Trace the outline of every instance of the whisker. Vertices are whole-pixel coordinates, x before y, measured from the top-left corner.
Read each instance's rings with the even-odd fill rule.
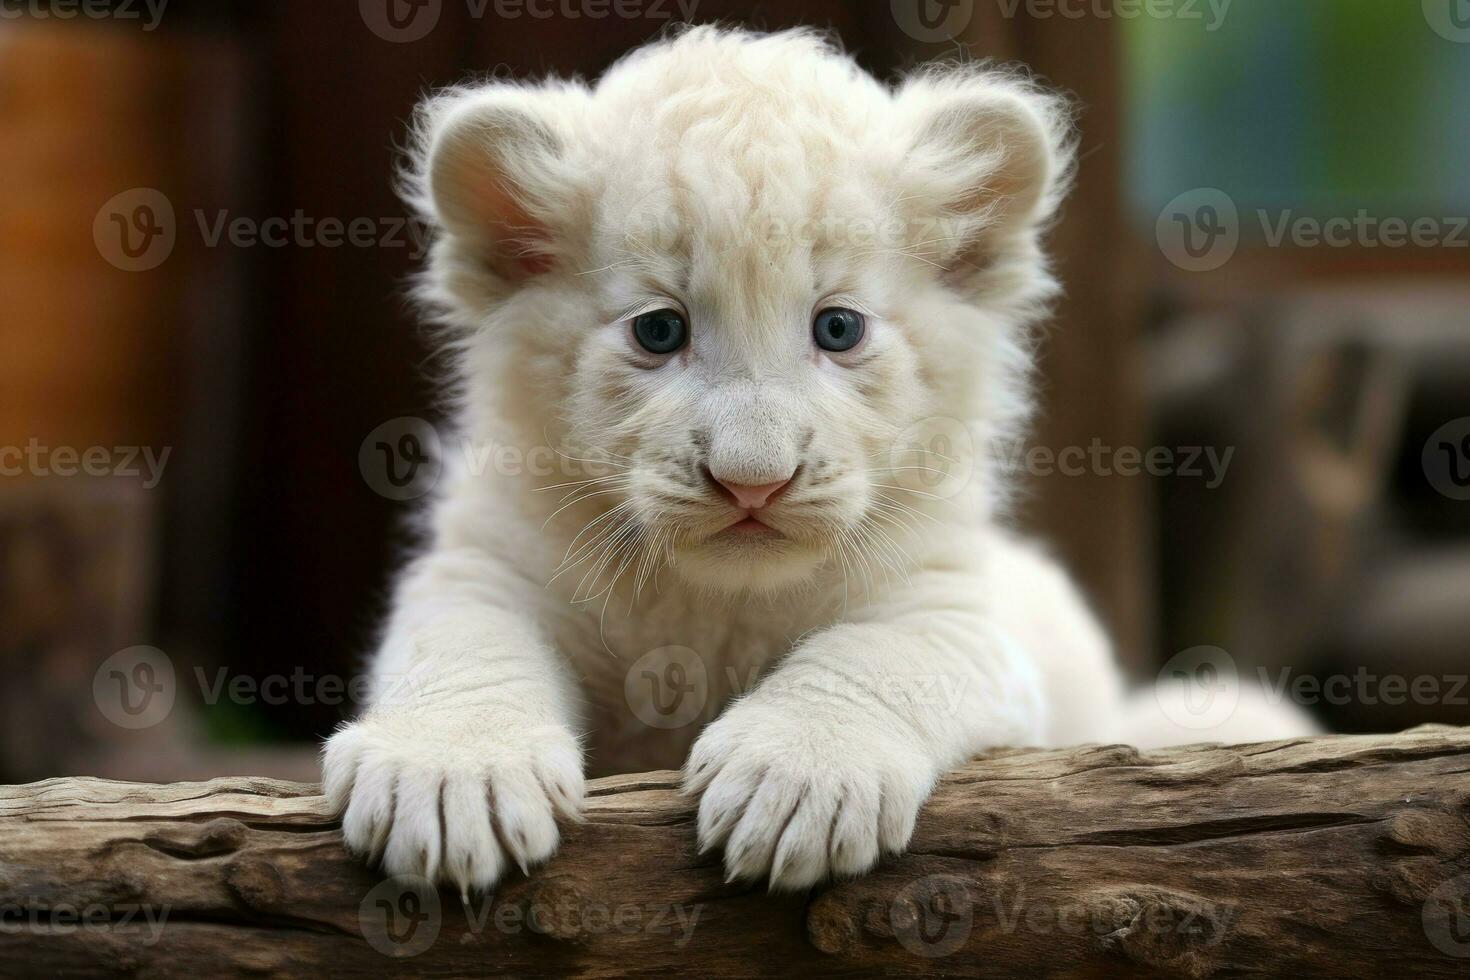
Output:
[[[573,506],[596,497],[624,492],[627,486],[620,486],[598,490],[584,494],[564,504],[551,514],[542,525],[543,530],[559,515],[564,511]]]
[[[569,487],[578,487],[601,482],[615,478],[613,476],[591,478],[586,480],[574,481],[547,486],[533,488],[533,492],[544,492],[562,489]]]
[[[555,444],[556,440],[551,439],[548,428],[543,426],[543,438],[549,448],[555,453],[565,459],[576,462],[590,463],[600,465],[616,465],[607,460],[586,459],[572,456],[564,452]],[[618,459],[632,462],[632,458],[601,447],[593,447],[593,451]]]
[[[898,518],[904,512],[880,508],[875,508],[871,513],[872,518],[880,520],[899,531],[907,534],[913,538],[915,544],[921,543],[922,539],[916,528]]]
[[[931,474],[938,474],[943,477],[949,476],[949,471],[938,469],[932,467],[914,466],[902,466],[900,467],[890,467],[869,469],[869,473],[891,473],[907,471],[918,471]]]
[[[558,569],[547,583],[548,586],[566,571],[582,563],[604,541],[606,536],[622,526],[619,522],[615,521],[599,531],[573,556],[572,550],[576,545],[576,541],[595,524],[612,517],[621,517],[626,510],[632,510],[632,503],[628,502],[599,516],[595,521],[590,523],[580,531],[569,547],[567,553]]]
[[[953,500],[939,495],[920,490],[898,486],[882,484],[869,484],[876,488],[911,493],[938,501],[943,502],[952,506],[959,507]]]
[[[908,585],[912,584],[908,569],[914,563],[910,555],[889,535],[880,527],[875,524],[870,524],[869,528],[874,538],[874,542],[887,556],[886,564]]]
[[[884,506],[936,523],[941,523],[938,518],[912,507],[885,494],[877,493],[875,497],[875,506]]]
[[[865,258],[873,255],[888,254],[904,256],[924,263],[936,269],[945,270],[945,266],[919,255],[899,249],[875,249],[857,254],[859,258]]]
[[[611,264],[602,268],[576,273],[576,277],[583,277],[602,273],[638,262],[636,258],[629,258]]]
[[[619,552],[624,542],[633,534],[637,532],[637,521],[629,517],[620,525],[613,536],[605,540],[602,555],[588,570],[573,595],[573,602],[586,602],[595,600],[602,592],[593,593],[587,583],[590,576],[592,586],[596,584]],[[576,598],[579,594],[585,596],[580,601]]]
[[[961,461],[957,458],[948,456],[930,448],[914,446],[915,447],[881,449],[865,457],[870,460],[884,455],[903,454],[913,454],[932,455],[944,462],[957,463]]]

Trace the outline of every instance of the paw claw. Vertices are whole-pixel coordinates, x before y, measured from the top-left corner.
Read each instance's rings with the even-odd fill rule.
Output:
[[[734,707],[699,737],[687,769],[684,791],[702,793],[698,814],[698,847],[701,855],[723,845],[726,883],[768,877],[771,891],[804,889],[834,877],[860,874],[873,868],[883,851],[906,846],[916,815],[933,782],[932,766],[906,745],[896,744],[889,735],[854,736],[851,720],[783,707],[779,711],[749,700]]]
[[[528,744],[476,743],[475,736],[484,739],[484,725],[469,734],[458,731],[435,732],[417,720],[369,717],[332,736],[323,755],[323,782],[330,800],[335,792],[341,807],[345,846],[389,874],[418,874],[455,889],[467,903],[471,891],[489,891],[512,863],[525,874],[555,851],[559,835],[553,815],[558,810],[576,812],[583,782],[579,749],[570,733],[541,726]],[[509,724],[489,729],[516,733],[523,740],[528,726]]]

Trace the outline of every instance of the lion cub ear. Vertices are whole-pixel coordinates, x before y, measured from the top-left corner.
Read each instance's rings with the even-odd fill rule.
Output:
[[[572,162],[578,116],[586,100],[586,90],[571,84],[532,86],[499,83],[475,89],[454,91],[434,97],[419,110],[420,152],[415,195],[446,234],[508,282],[518,282],[550,271],[569,256],[577,227],[577,205],[583,198],[582,176]]]
[[[930,253],[954,280],[963,280],[975,272],[1011,258],[1025,259],[1034,255],[1038,234],[1054,215],[1070,183],[1076,157],[1071,108],[1067,100],[1007,74],[990,71],[956,70],[924,73],[907,81],[896,94],[897,105],[908,131],[910,150],[906,166],[910,197],[941,223]]]

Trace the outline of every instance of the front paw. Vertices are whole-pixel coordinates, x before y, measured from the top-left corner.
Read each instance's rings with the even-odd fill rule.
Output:
[[[563,725],[529,723],[523,718],[477,716],[458,725],[416,713],[367,715],[329,738],[323,757],[324,793],[341,816],[347,847],[393,875],[420,875],[437,884],[454,884],[463,894],[490,889],[514,863],[524,871],[552,856],[560,839],[555,813],[577,819],[584,792],[581,751],[575,737]]]
[[[769,878],[771,890],[805,888],[832,876],[854,876],[872,869],[882,853],[901,853],[911,838],[917,814],[938,776],[933,765],[898,733],[865,719],[844,718],[828,705],[743,702],[733,706],[698,738],[686,765],[685,791],[703,793],[697,822],[701,852],[723,845],[727,880]]]

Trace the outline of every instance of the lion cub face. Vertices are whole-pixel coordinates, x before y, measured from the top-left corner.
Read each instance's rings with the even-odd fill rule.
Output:
[[[935,457],[915,438],[927,418],[1000,427],[1024,415],[1019,327],[1051,287],[1034,240],[1053,204],[1066,146],[1056,104],[1017,82],[982,74],[921,75],[893,93],[807,33],[755,36],[699,30],[636,53],[591,89],[575,84],[497,85],[448,93],[422,114],[419,165],[409,190],[441,231],[425,291],[465,333],[471,410],[528,434],[547,433],[607,462],[605,471],[571,490],[568,561],[589,595],[622,577],[639,580],[665,564],[689,582],[725,593],[794,587],[826,567],[872,577],[904,565],[905,536],[932,511],[931,474],[975,465],[963,440]]]

